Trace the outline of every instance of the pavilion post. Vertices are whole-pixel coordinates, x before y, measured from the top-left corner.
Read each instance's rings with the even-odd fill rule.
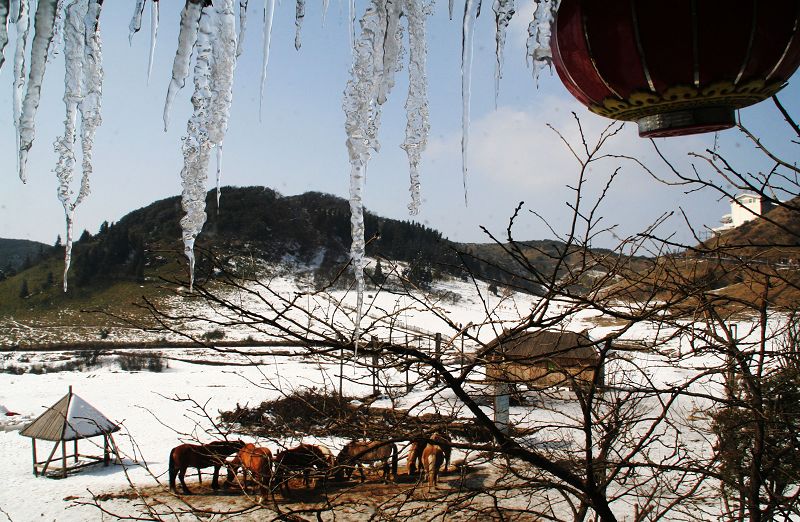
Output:
[[[38,476],[37,461],[36,440],[35,438],[31,438],[32,444],[32,448],[33,468],[33,472],[35,476]]]
[[[74,441],[74,463],[77,463],[78,461],[78,441],[77,437]]]
[[[103,458],[104,466],[108,466],[109,464],[110,459],[109,454],[109,450],[108,435],[104,434],[103,437]]]
[[[58,441],[56,441],[46,461],[45,461],[43,469],[41,475],[46,476],[47,467],[48,468],[59,445]]]
[[[62,477],[66,478],[67,474],[67,462],[66,445],[66,441],[62,440],[61,442],[62,456]]]

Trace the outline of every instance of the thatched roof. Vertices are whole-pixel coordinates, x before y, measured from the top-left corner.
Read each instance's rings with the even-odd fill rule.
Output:
[[[20,431],[20,435],[42,440],[57,441],[66,441],[92,437],[117,432],[120,428],[82,398],[76,395],[70,389],[70,392]]]
[[[595,343],[585,334],[581,332],[554,330],[537,330],[535,331],[523,331],[512,334],[505,332],[489,343],[488,347],[494,348],[496,353],[509,361],[531,364],[548,360],[556,362],[577,361],[595,363],[600,357]]]

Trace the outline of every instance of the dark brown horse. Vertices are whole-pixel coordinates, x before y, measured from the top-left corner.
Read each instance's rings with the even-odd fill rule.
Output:
[[[427,438],[421,437],[413,440],[408,452],[408,471],[409,475],[417,474],[417,470],[424,471],[424,466],[422,460],[423,453],[427,445],[429,445],[429,441],[439,446],[442,450],[444,458],[444,472],[447,472],[449,466],[451,454],[451,440],[448,435],[437,432]]]
[[[275,458],[275,480],[279,489],[285,488],[285,495],[290,495],[289,480],[294,476],[302,473],[306,487],[310,486],[310,472],[314,472],[322,474],[327,474],[332,465],[330,450],[322,446],[307,444],[301,444],[296,447],[278,452]],[[318,480],[315,486],[319,484]]]
[[[176,487],[175,480],[177,475],[180,481],[184,494],[192,494],[185,483],[184,478],[188,467],[198,468],[198,477],[201,468],[214,467],[212,482],[212,489],[219,489],[218,481],[219,469],[224,465],[228,456],[239,451],[245,444],[242,440],[232,441],[221,440],[212,442],[204,445],[186,444],[179,445],[171,450],[169,456],[169,478],[170,490],[175,491]]]
[[[250,442],[240,449],[236,456],[228,465],[228,471],[227,480],[224,486],[226,488],[234,481],[237,471],[241,466],[243,476],[242,489],[246,491],[247,485],[247,478],[250,474],[259,487],[259,493],[262,499],[266,497],[267,487],[271,479],[272,469],[272,453],[267,447],[258,447]]]
[[[383,480],[387,481],[390,477],[390,459],[391,461],[391,473],[397,478],[398,458],[397,448],[395,444],[377,441],[352,441],[343,447],[336,459],[336,472],[335,476],[337,480],[349,479],[357,466],[359,470],[362,482],[366,481],[362,463],[368,463],[383,462]]]

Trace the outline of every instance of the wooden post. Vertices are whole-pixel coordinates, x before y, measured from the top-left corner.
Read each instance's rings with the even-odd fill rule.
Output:
[[[498,381],[495,385],[494,410],[494,420],[496,425],[501,431],[507,435],[509,434],[509,408],[510,404],[509,397],[509,386],[507,383]]]
[[[378,342],[377,338],[373,336],[372,339],[373,350],[372,357],[372,373],[373,395],[378,395],[379,392],[378,387],[378,369],[379,357],[377,349],[378,347]]]
[[[47,459],[44,464],[41,475],[46,476],[46,472],[49,465],[59,445],[58,441],[56,441]]]
[[[77,463],[78,461],[78,441],[77,437],[74,441],[74,463]]]
[[[442,334],[437,332],[435,335],[435,339],[434,358],[438,364],[441,362],[441,348]],[[440,382],[440,378],[437,370],[434,375],[434,386],[439,386]]]
[[[66,479],[67,473],[67,462],[66,445],[66,441],[62,440],[61,442],[62,456],[62,477]]]
[[[35,476],[38,476],[37,461],[36,440],[35,438],[32,438],[32,446],[33,468],[33,472]]]
[[[108,466],[109,464],[109,452],[108,435],[104,434],[103,437],[103,458],[104,466]]]

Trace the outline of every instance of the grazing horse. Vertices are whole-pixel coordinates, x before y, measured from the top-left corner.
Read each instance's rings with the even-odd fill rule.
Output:
[[[383,479],[385,483],[390,477],[390,458],[391,460],[391,473],[397,478],[398,458],[397,448],[395,444],[376,441],[371,442],[365,441],[352,441],[343,447],[336,459],[336,471],[335,478],[340,481],[351,477],[357,465],[361,476],[361,482],[365,482],[365,475],[362,463],[368,463],[383,462]]]
[[[275,458],[275,478],[279,489],[285,488],[286,496],[290,495],[289,481],[293,474],[302,473],[306,487],[310,486],[310,473],[314,471],[327,473],[332,464],[332,455],[329,449],[323,446],[307,444],[301,444],[296,447],[278,452]]]
[[[259,487],[259,493],[262,499],[266,498],[267,486],[271,480],[272,468],[272,453],[267,447],[258,447],[251,443],[248,443],[240,449],[235,458],[229,463],[228,468],[227,480],[223,487],[228,488],[235,479],[237,471],[241,466],[243,476],[242,489],[246,491],[248,474],[250,474]]]
[[[436,432],[428,439],[420,437],[416,439],[411,443],[408,455],[408,471],[409,475],[413,475],[417,473],[417,465],[419,465],[419,470],[424,472],[424,467],[422,461],[422,455],[427,445],[429,445],[429,440],[437,444],[443,451],[445,462],[444,472],[447,472],[449,466],[451,454],[451,441],[450,437],[442,433]]]
[[[427,444],[422,454],[421,461],[423,470],[427,477],[429,488],[437,486],[438,481],[439,469],[445,460],[445,451],[441,446],[434,444]]]
[[[220,467],[224,465],[227,457],[241,449],[245,444],[242,440],[232,441],[221,440],[212,442],[204,445],[186,444],[179,445],[171,450],[169,456],[169,483],[171,492],[176,490],[175,479],[177,475],[180,481],[184,494],[192,494],[185,483],[184,478],[188,467],[198,468],[198,477],[202,468],[214,466],[212,482],[212,489],[218,489],[218,477]]]

